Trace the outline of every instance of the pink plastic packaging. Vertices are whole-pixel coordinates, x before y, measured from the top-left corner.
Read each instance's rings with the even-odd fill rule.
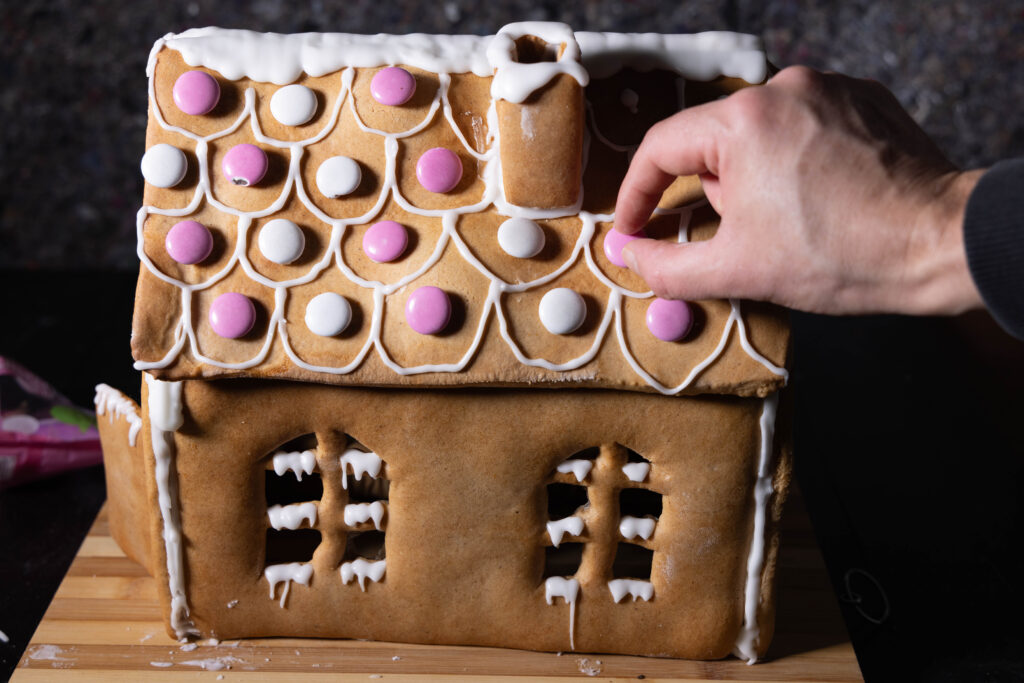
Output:
[[[70,470],[102,463],[102,456],[98,433],[93,412],[76,407],[46,382],[13,361],[0,356],[0,489]]]

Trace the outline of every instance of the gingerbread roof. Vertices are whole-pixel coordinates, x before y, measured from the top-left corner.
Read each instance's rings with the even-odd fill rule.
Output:
[[[506,26],[495,36],[278,35],[216,29],[193,30],[156,41],[148,66],[150,102],[143,205],[138,214],[139,279],[132,342],[137,367],[164,379],[246,375],[373,386],[541,385],[604,387],[667,393],[766,394],[784,383],[789,328],[784,312],[768,305],[737,301],[657,302],[642,280],[620,265],[615,235],[605,244],[613,221],[615,196],[630,157],[648,126],[677,110],[765,79],[766,60],[755,38],[728,32],[687,35],[576,33],[563,24],[531,23]],[[675,240],[707,239],[719,223],[692,177],[672,185],[645,231],[652,237]]]

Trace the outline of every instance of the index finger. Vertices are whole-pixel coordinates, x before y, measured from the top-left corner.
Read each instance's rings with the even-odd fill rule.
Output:
[[[714,110],[718,102],[713,102],[682,111],[656,124],[647,132],[631,162],[618,194],[615,207],[614,229],[625,234],[633,234],[644,226],[659,202],[663,192],[677,177],[709,173],[717,175],[718,157],[714,134],[715,126]]]

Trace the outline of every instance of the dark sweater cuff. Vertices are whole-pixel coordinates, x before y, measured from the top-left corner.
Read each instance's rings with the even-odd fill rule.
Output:
[[[988,310],[1004,329],[1019,339],[1024,339],[1024,157],[997,163],[983,175],[970,196],[966,208],[964,223],[964,236],[968,265],[973,279]]]

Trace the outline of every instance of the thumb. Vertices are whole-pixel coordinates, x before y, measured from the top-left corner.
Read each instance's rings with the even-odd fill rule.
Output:
[[[639,239],[631,242],[622,249],[622,256],[627,265],[643,279],[657,296],[664,298],[696,300],[742,296],[736,289],[733,274],[739,266],[722,258],[720,246],[713,239],[701,242],[683,243],[666,242],[652,239]]]

